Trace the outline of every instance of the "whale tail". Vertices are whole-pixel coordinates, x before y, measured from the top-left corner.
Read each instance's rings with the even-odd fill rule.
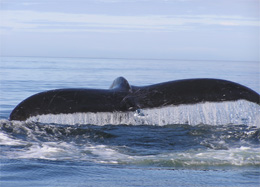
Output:
[[[208,102],[218,102],[244,100],[260,105],[260,98],[259,94],[245,86],[230,81],[215,79],[192,79],[172,81],[146,86],[139,87],[130,85],[126,79],[122,77],[118,77],[113,82],[109,89],[64,89],[52,90],[36,94],[26,99],[16,106],[10,115],[10,120],[25,120],[33,116],[49,114],[64,114],[96,112],[122,112],[133,111],[138,109],[153,108],[158,108],[171,105],[175,106],[187,104],[194,104]]]

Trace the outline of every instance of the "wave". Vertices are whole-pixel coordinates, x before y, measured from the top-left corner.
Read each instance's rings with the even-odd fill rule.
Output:
[[[103,126],[89,125],[63,125],[8,121],[9,120],[0,120],[0,135],[1,157],[11,159],[38,159],[60,161],[79,161],[103,164],[157,167],[188,167],[192,168],[229,167],[260,167],[260,129],[255,126],[239,125],[221,125],[217,126],[205,125],[198,125],[194,126],[185,124],[180,125],[176,124],[161,126],[141,125],[137,126],[131,125],[107,125]]]
[[[191,150],[183,152],[173,151],[169,153],[165,153],[153,155],[144,155],[142,156],[130,155],[122,153],[121,147],[102,145],[93,145],[91,144],[82,146],[74,145],[73,143],[59,142],[47,142],[40,144],[33,144],[26,149],[20,150],[13,153],[9,152],[7,157],[10,159],[39,159],[61,161],[85,161],[103,164],[129,165],[142,166],[167,167],[204,167],[227,166],[253,166],[260,167],[260,148],[245,147],[233,148],[226,150],[214,150],[210,149],[202,150]]]

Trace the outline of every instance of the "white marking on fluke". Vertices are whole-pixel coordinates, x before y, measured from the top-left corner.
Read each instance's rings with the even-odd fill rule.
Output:
[[[169,106],[159,108],[143,109],[138,109],[137,111],[121,112],[100,112],[94,113],[90,112],[86,113],[60,114],[55,114],[41,115],[30,117],[26,122],[32,122],[51,123],[71,125],[80,124],[107,125],[108,124],[117,125],[121,124],[132,125],[155,125],[162,126],[170,124],[185,124],[194,125],[203,124],[214,125],[237,124],[253,125],[254,126],[260,127],[260,106],[257,104],[243,100],[237,100],[239,101],[217,102],[209,102],[189,105]]]

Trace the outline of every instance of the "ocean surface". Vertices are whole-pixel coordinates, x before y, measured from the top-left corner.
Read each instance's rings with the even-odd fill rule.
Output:
[[[183,105],[150,111],[143,111],[146,117],[135,115],[134,121],[130,116],[126,122],[123,115],[115,119],[110,123],[106,123],[107,113],[92,114],[91,121],[83,120],[82,115],[46,116],[42,120],[37,119],[24,122],[7,120],[14,107],[26,98],[36,93],[52,89],[65,88],[94,88],[107,89],[117,77],[122,76],[126,78],[131,85],[141,86],[179,79],[196,78],[216,78],[230,80],[244,85],[260,93],[260,86],[259,79],[260,75],[259,62],[225,61],[196,61],[174,60],[102,59],[73,58],[15,57],[0,57],[0,144],[1,152],[0,187],[16,186],[143,186],[231,186],[238,187],[242,186],[253,187],[260,186],[260,109],[259,105],[244,101],[217,103],[206,103],[195,105]]]

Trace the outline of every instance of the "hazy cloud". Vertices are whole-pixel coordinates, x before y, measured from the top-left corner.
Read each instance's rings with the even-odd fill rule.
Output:
[[[198,26],[210,26],[214,25],[221,26],[245,26],[258,27],[259,23],[257,19],[253,18],[246,18],[238,16],[227,16],[205,15],[194,15],[196,16],[181,15],[177,16],[167,15],[132,16],[120,16],[96,14],[77,14],[67,13],[47,12],[25,11],[7,11],[1,11],[1,30],[24,31],[47,32],[62,32],[83,31],[106,32],[132,31],[139,32],[145,31],[154,32],[170,32],[179,29],[185,29]]]
[[[77,0],[0,0],[0,25],[1,55],[12,56],[16,55],[52,56],[87,56],[153,58],[214,59],[233,59],[259,60],[259,0],[220,0],[216,1],[198,0]]]

